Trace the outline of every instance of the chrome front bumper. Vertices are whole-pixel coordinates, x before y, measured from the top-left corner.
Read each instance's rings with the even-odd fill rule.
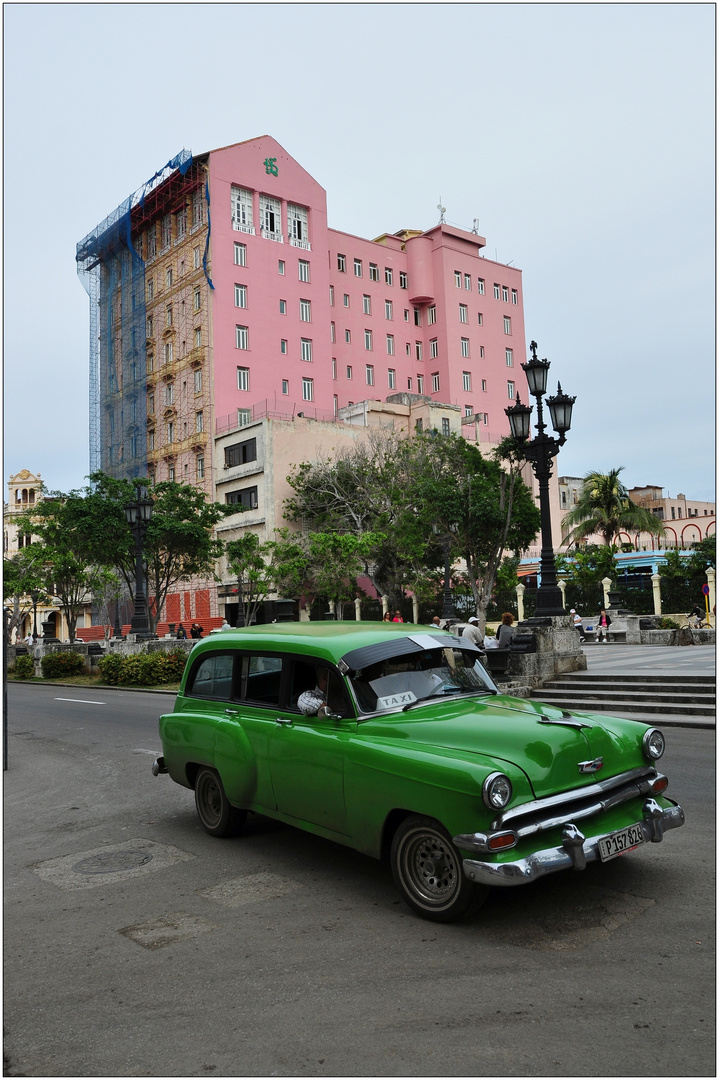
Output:
[[[474,883],[495,886],[510,886],[526,884],[548,874],[571,868],[583,870],[587,863],[599,860],[599,841],[605,836],[610,836],[613,832],[591,837],[588,841],[575,824],[566,824],[562,830],[562,845],[537,851],[525,858],[507,862],[490,863],[482,860],[463,859],[464,875]],[[639,823],[646,842],[660,843],[666,830],[682,827],[685,822],[684,812],[678,804],[663,810],[653,798],[645,800],[642,811],[643,820]]]

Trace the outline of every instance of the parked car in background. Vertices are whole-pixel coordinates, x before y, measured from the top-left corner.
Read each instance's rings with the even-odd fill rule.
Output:
[[[398,891],[415,913],[445,923],[476,911],[491,886],[526,885],[547,874],[609,860],[648,843],[660,843],[666,831],[684,825],[683,809],[665,796],[668,780],[656,767],[666,745],[661,732],[639,721],[569,713],[545,704],[501,694],[481,662],[479,650],[467,640],[444,631],[402,623],[284,623],[231,630],[198,641],[190,655],[173,711],[159,718],[163,753],[152,769],[193,790],[200,823],[211,836],[222,837],[241,830],[248,813],[263,814],[378,858],[388,856]]]

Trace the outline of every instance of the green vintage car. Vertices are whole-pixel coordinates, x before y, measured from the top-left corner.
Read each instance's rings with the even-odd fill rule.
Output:
[[[482,664],[479,651],[468,640],[443,631],[404,624],[326,622],[272,625],[226,631],[198,642],[191,652],[173,711],[159,719],[163,752],[152,769],[195,791],[196,809],[205,831],[218,838],[240,830],[249,811],[266,815],[379,858],[388,855],[396,884],[409,907],[430,920],[447,922],[472,913],[481,904],[489,887],[527,884],[546,874],[612,859],[643,844],[660,842],[666,830],[684,825],[683,810],[664,795],[668,781],[655,767],[666,746],[660,731],[637,721],[564,712],[548,705],[501,694]]]

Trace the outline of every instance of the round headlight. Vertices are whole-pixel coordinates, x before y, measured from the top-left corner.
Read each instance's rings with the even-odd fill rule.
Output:
[[[644,733],[643,740],[643,751],[646,758],[651,761],[658,760],[664,754],[665,748],[665,740],[663,734],[657,728],[651,728]]]
[[[506,775],[499,773],[493,773],[488,776],[483,785],[483,800],[486,806],[491,810],[501,810],[507,805],[512,796],[512,787],[511,782]]]

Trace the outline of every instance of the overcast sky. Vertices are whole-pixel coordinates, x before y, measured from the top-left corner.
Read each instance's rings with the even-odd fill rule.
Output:
[[[698,500],[714,500],[714,16],[713,4],[264,4],[12,5],[4,6],[5,82],[5,479],[23,468],[40,473],[50,489],[81,487],[88,470],[88,299],[75,271],[75,244],[182,147],[197,153],[263,134],[273,135],[328,192],[329,226],[366,237],[437,224],[440,195],[448,222],[470,230],[476,217],[488,256],[523,270],[526,332],[552,364],[549,383],[577,396],[572,428],[558,461],[559,475],[623,467],[626,486],[653,484]]]

